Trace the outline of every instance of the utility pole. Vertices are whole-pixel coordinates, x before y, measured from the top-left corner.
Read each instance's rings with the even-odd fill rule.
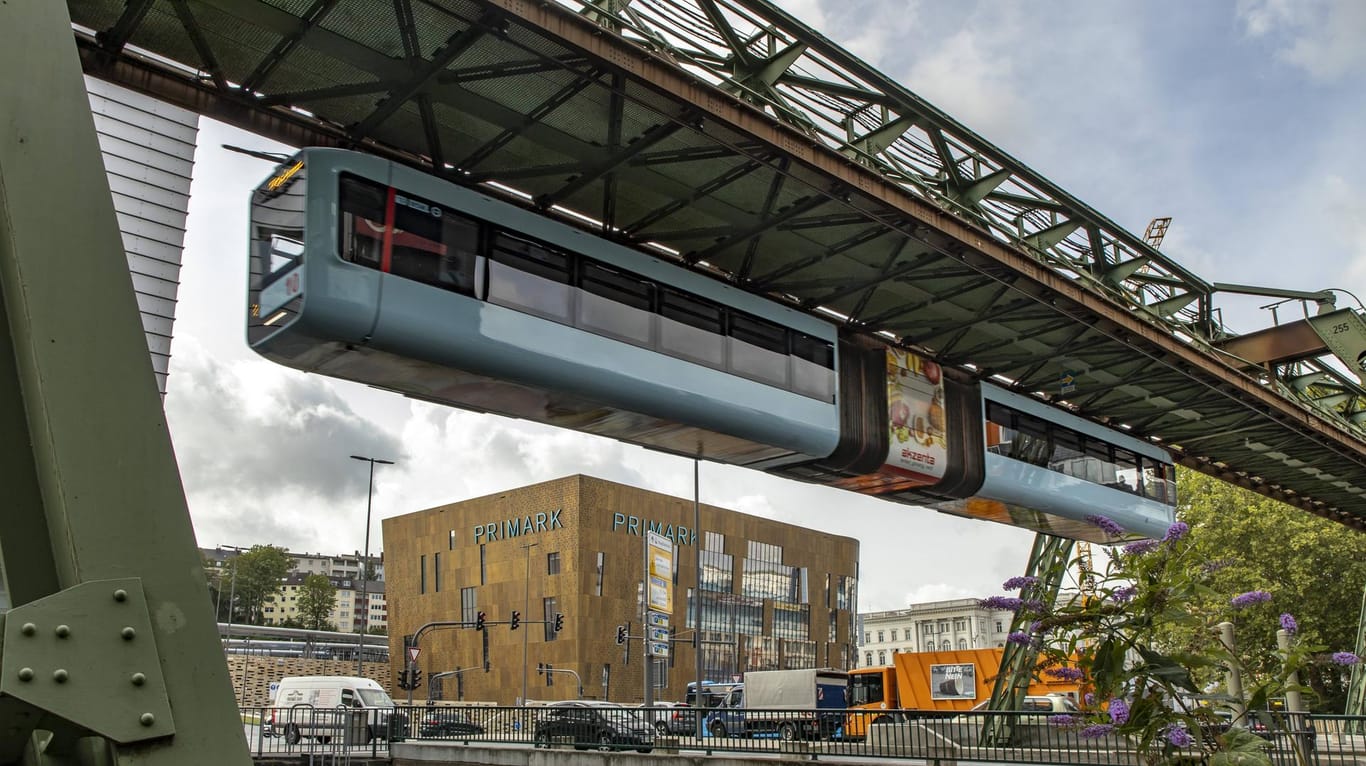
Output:
[[[529,628],[525,628],[523,635],[523,666],[521,700],[521,705],[527,705],[528,681],[528,665],[529,661],[528,654]],[[536,547],[538,543],[527,543],[520,546],[524,549],[526,563],[523,620],[529,615],[530,568],[530,556],[531,548]]]
[[[358,605],[361,610],[361,621],[358,632],[357,656],[356,677],[363,677],[363,659],[366,633],[368,629],[368,573],[367,569],[370,552],[370,533],[373,490],[374,464],[394,465],[394,461],[356,455],[350,455],[351,459],[369,462],[369,473],[364,541],[364,552],[359,568],[361,591]]]

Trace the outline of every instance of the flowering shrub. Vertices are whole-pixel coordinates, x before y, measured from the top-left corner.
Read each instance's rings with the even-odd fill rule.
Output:
[[[1245,721],[1231,721],[1216,714],[1217,707],[1230,712],[1235,699],[1203,694],[1197,679],[1221,678],[1223,668],[1244,663],[1216,637],[1216,623],[1232,615],[1197,615],[1189,606],[1199,596],[1210,596],[1209,576],[1223,567],[1199,559],[1188,546],[1189,525],[1177,521],[1160,540],[1142,540],[1112,549],[1105,573],[1097,573],[1090,596],[1047,607],[1038,597],[1039,579],[1019,576],[1004,583],[1005,590],[1020,590],[1019,597],[994,597],[983,604],[1016,611],[1018,626],[1029,622],[1029,629],[1012,632],[1006,641],[1040,649],[1038,668],[1053,678],[1088,681],[1082,715],[1056,720],[1052,724],[1074,728],[1083,739],[1120,735],[1130,740],[1150,764],[1202,761],[1214,766],[1257,766],[1270,763],[1266,741],[1247,732]],[[1269,700],[1290,690],[1309,691],[1291,681],[1295,672],[1305,666],[1321,648],[1301,644],[1294,615],[1282,613],[1278,623],[1290,636],[1290,650],[1275,652],[1280,666],[1273,672],[1245,680],[1247,709],[1265,709]],[[1271,592],[1254,590],[1232,596],[1226,609],[1253,617],[1276,600]],[[1198,641],[1178,648],[1163,648],[1162,638],[1173,625],[1193,628]],[[1112,520],[1095,514],[1087,520],[1113,537],[1124,533]],[[1337,652],[1331,659],[1340,665],[1351,665],[1361,659],[1349,652]]]

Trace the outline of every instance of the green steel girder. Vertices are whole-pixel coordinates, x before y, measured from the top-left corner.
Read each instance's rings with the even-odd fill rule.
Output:
[[[1358,717],[1366,714],[1366,667],[1366,663],[1358,662],[1351,666],[1350,680],[1344,712],[1346,716]],[[1366,586],[1364,588],[1354,652],[1358,657],[1366,657]],[[1366,727],[1361,720],[1349,721],[1350,729],[1348,733],[1361,734]]]
[[[1073,540],[1039,533],[1035,537],[1025,575],[1038,578],[1038,585],[1021,590],[1020,597],[1026,600],[1037,600],[1050,606],[1056,602],[1072,562]],[[1036,676],[1039,648],[1035,643],[1019,643],[1007,641],[999,670],[994,682],[987,709],[991,711],[1010,711],[1021,710],[1030,685]],[[1004,746],[1010,744],[1014,719],[1006,716],[991,716],[984,724],[979,736],[979,744],[983,746]],[[1010,628],[1012,634],[1031,634],[1030,626],[1036,618],[1022,608],[1013,616]]]

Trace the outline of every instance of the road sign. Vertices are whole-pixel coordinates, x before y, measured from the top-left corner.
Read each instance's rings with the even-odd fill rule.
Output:
[[[670,639],[669,631],[667,627],[649,627],[649,640],[652,642],[668,642]]]
[[[662,627],[667,628],[669,625],[669,615],[665,613],[652,610],[648,610],[648,623],[649,627]]]
[[[420,651],[420,647],[416,646],[409,646],[407,649],[409,663],[416,663],[418,659]]]
[[[669,656],[669,645],[667,641],[659,642],[652,641],[648,643],[649,655],[652,657],[661,658]]]

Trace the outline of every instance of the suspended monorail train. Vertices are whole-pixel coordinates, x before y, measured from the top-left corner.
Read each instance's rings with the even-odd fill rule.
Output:
[[[259,354],[287,366],[384,388],[426,401],[547,423],[651,447],[1076,539],[1114,542],[1088,518],[1103,514],[1135,536],[1160,537],[1174,520],[1175,486],[1170,456],[1157,446],[864,335],[501,200],[375,156],[334,149],[306,149],[281,166],[252,193],[247,340]]]

